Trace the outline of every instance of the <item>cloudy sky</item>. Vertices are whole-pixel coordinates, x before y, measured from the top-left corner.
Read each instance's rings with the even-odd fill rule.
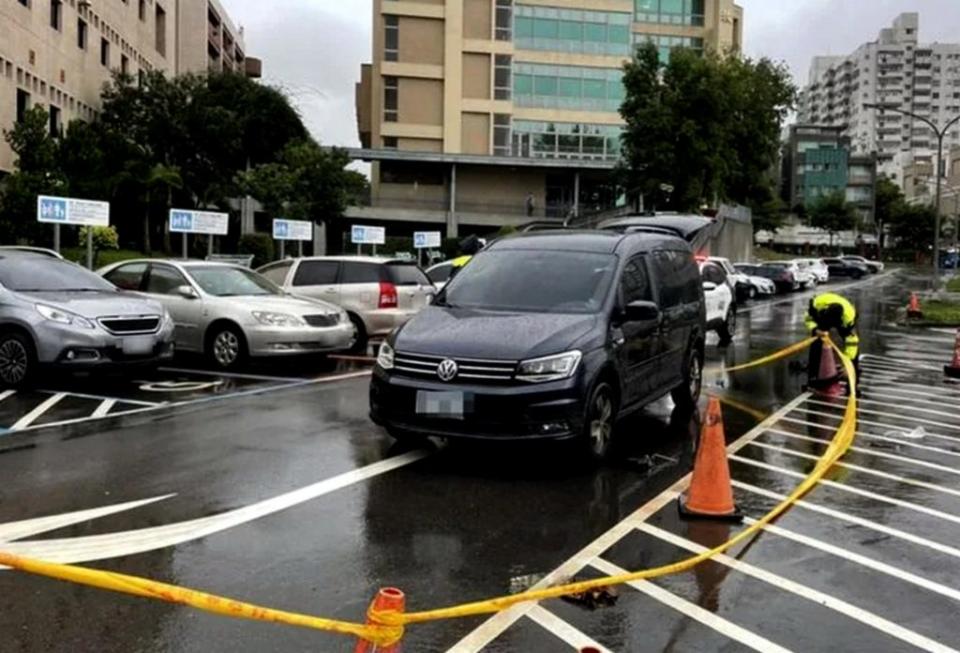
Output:
[[[244,27],[248,54],[264,59],[265,81],[285,88],[295,100],[313,134],[325,144],[349,146],[357,145],[353,87],[359,78],[360,64],[371,60],[371,0],[222,0],[231,16]],[[805,83],[811,57],[820,54],[845,54],[871,39],[900,12],[920,11],[920,41],[960,42],[960,0],[739,0],[745,11],[745,48],[748,54],[787,62],[799,83]]]

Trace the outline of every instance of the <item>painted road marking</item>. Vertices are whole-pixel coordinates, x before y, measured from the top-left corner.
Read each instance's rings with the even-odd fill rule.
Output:
[[[576,650],[591,647],[603,653],[612,653],[611,651],[541,606],[537,605],[527,613],[527,617]]]
[[[646,595],[725,636],[749,648],[766,653],[789,653],[790,649],[785,648],[759,635],[666,590],[652,582],[643,580],[627,583],[630,587]],[[606,575],[622,575],[629,572],[603,558],[597,558],[590,565]]]
[[[960,497],[960,490],[954,489],[931,483],[925,482],[851,463],[838,461],[835,466],[901,483]],[[820,456],[809,454],[788,448],[769,444],[753,440],[750,445],[776,452],[813,461],[819,460]]]
[[[898,402],[895,407],[922,413],[950,417],[957,417],[957,412],[946,412],[920,406],[916,406],[905,402]],[[858,400],[858,404],[864,403],[890,407],[892,405],[890,399],[886,400],[864,399],[862,398]]]
[[[932,396],[926,393],[923,397],[919,396],[914,396],[906,397],[902,394],[898,394],[893,392],[886,392],[867,387],[862,390],[862,395],[887,399],[886,404],[890,405],[890,400],[900,402],[899,405],[936,406],[942,407],[946,403],[950,403],[960,406],[960,400],[953,402],[949,399],[937,400],[932,400],[924,397]]]
[[[856,564],[870,569],[956,601],[960,601],[960,591],[912,573],[872,559],[841,547],[774,525],[770,524],[762,527],[766,531],[778,536],[821,551]],[[745,517],[744,522],[749,525],[757,523],[757,519]]]
[[[7,390],[0,392],[0,401],[2,401],[17,393],[16,392],[15,390]]]
[[[855,446],[851,446],[849,450],[865,455],[880,457],[906,463],[921,466],[954,475],[960,475],[960,468],[954,468],[910,457],[902,456],[872,449]],[[821,444],[825,446],[829,445],[828,441],[818,438],[782,430],[776,429],[769,429],[767,433],[774,433],[792,438]]]
[[[599,557],[608,549],[635,530],[634,526],[644,521],[670,503],[671,497],[684,490],[689,485],[690,473],[676,481],[667,491],[655,497],[618,523],[543,578],[532,589],[543,589],[575,575]],[[526,602],[515,605],[492,616],[450,648],[448,653],[478,653],[528,612],[536,603]],[[760,435],[783,415],[787,414],[806,399],[810,394],[804,393],[795,398],[728,446],[726,450],[730,453],[736,452]]]
[[[891,430],[905,430],[910,427],[900,425],[895,425],[867,420],[858,419],[858,425],[874,426]],[[842,415],[820,411],[816,411],[808,408],[799,408],[795,410],[808,415],[816,415],[834,419],[842,420]],[[960,441],[960,437],[940,434],[929,432],[925,432],[925,437],[945,440],[946,441],[956,442]],[[904,421],[910,421],[910,417],[897,417]]]
[[[895,413],[862,408],[858,408],[858,414],[876,415],[876,416],[900,419],[907,419],[914,422],[960,431],[960,425],[937,421],[925,418],[921,418],[910,416],[905,416]],[[819,400],[810,399],[807,403],[822,406],[836,407],[836,404]],[[947,416],[954,416],[950,413],[938,413]]]
[[[67,396],[66,393],[57,393],[42,402],[12,425],[8,430],[15,431],[29,427],[35,421],[41,417],[63,399]]]
[[[797,501],[795,505],[806,509],[850,523],[940,552],[960,559],[960,549],[955,548],[932,540],[873,521],[812,502],[808,498]],[[779,502],[787,498],[787,495],[769,490],[734,479],[731,484],[737,488],[772,499]]]
[[[284,382],[288,383],[291,382],[303,381],[303,378],[291,377],[278,377],[274,376],[232,372],[221,372],[208,370],[167,367],[161,367],[158,371],[180,374],[212,376],[253,380]]]
[[[824,479],[819,482],[822,485],[882,502],[902,507],[960,525],[960,516],[948,513],[915,503],[887,496],[853,486],[829,480]],[[806,478],[805,474],[753,459],[736,455],[730,455],[728,459],[788,476],[801,479]]]
[[[10,553],[61,563],[75,563],[95,561],[152,551],[200,539],[253,521],[411,464],[428,457],[430,451],[414,451],[383,460],[263,501],[223,513],[177,523],[128,531],[80,537],[18,542],[3,547]]]
[[[91,415],[92,418],[96,418],[106,416],[116,404],[118,400],[112,399],[104,399],[101,403],[97,408]]]
[[[887,393],[886,396],[890,396],[889,392],[895,392],[901,395],[897,398],[906,399],[913,401],[929,401],[934,398],[939,402],[943,402],[952,403],[960,405],[960,397],[942,395],[932,391],[922,391],[903,387],[902,384],[871,381],[868,377],[863,380],[860,386],[864,393],[868,394],[875,393]]]
[[[854,434],[859,437],[893,443],[897,445],[920,449],[933,452],[940,455],[960,457],[960,451],[955,451],[918,443],[912,440],[860,431],[859,430]],[[780,421],[815,428],[832,433],[836,431],[836,426],[829,426],[792,418],[785,417]],[[828,440],[819,440],[827,444]]]
[[[903,627],[880,616],[828,594],[742,561],[734,559],[725,554],[718,554],[711,559],[716,562],[776,587],[823,606],[923,650],[941,653],[960,653],[946,645]],[[701,545],[649,524],[643,523],[638,526],[638,530],[695,554],[702,553],[710,549]]]
[[[0,525],[0,543],[11,541],[54,530],[117,513],[127,511],[176,496],[174,493],[151,498],[106,506],[98,508],[8,523]]]
[[[112,400],[133,405],[142,406],[158,406],[163,402],[155,402],[133,399],[126,399],[118,397],[112,397],[86,393],[71,392],[65,392],[69,397],[73,397],[97,401]],[[56,391],[44,390],[38,391],[47,394],[56,394]]]
[[[886,337],[897,338],[942,344],[954,344],[955,338],[947,336],[942,337],[938,337],[926,335],[918,335],[908,332],[876,331],[874,334]]]

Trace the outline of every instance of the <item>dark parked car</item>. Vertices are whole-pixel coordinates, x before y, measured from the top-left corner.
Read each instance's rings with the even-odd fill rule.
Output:
[[[839,258],[824,258],[824,262],[828,267],[831,278],[842,277],[850,277],[856,279],[860,279],[870,274],[870,270],[866,265],[857,261]]]
[[[868,259],[861,256],[853,255],[845,255],[841,257],[844,261],[850,262],[859,263],[865,266],[871,274],[876,274],[882,272],[886,266],[882,262]]]
[[[788,292],[798,290],[803,286],[796,275],[796,266],[789,263],[767,262],[758,266],[758,274],[775,282],[778,292]]]
[[[436,301],[391,335],[381,347],[370,389],[371,418],[399,440],[431,436],[483,439],[579,439],[585,451],[599,460],[608,453],[615,421],[671,391],[676,402],[691,406],[700,395],[705,327],[704,298],[698,266],[685,239],[659,231],[620,233],[612,231],[535,232],[496,241],[472,260],[441,292]]]

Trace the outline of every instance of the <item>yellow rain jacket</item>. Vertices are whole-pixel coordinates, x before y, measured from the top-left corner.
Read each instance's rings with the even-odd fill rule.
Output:
[[[857,311],[853,304],[843,296],[833,293],[823,293],[811,299],[805,322],[807,329],[812,332],[816,330],[825,331],[836,329],[844,341],[844,354],[852,360],[856,359],[859,352],[859,339],[856,328]]]

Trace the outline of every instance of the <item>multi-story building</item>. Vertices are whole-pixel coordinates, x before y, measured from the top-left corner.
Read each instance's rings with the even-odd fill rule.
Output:
[[[803,207],[823,196],[835,193],[843,193],[847,201],[856,207],[863,223],[873,222],[875,204],[874,193],[877,171],[876,155],[853,152],[850,139],[842,126],[827,126],[799,124],[791,126],[788,140],[784,148],[782,160],[782,197],[792,211]]]
[[[921,44],[919,40],[919,16],[915,13],[904,13],[897,17],[890,28],[883,29],[876,40],[862,45],[848,56],[815,57],[812,62],[808,84],[802,92],[799,113],[799,123],[840,126],[851,140],[855,151],[865,153],[876,152],[881,171],[899,179],[902,167],[913,162],[933,163],[937,150],[937,139],[931,128],[920,120],[889,109],[897,109],[918,115],[938,125],[944,125],[960,113],[960,43]],[[947,146],[960,144],[960,126],[948,133]],[[878,105],[888,109],[868,107],[864,105]]]
[[[613,205],[617,196],[608,179],[619,155],[622,122],[618,109],[624,97],[622,68],[636,44],[652,40],[665,58],[677,46],[724,51],[741,49],[743,11],[731,0],[374,0],[373,62],[364,66],[357,92],[358,125],[363,149],[351,152],[355,158],[372,161],[371,206],[350,208],[350,217],[381,224],[393,222],[399,230],[426,223],[444,224],[450,237],[465,229],[482,229],[544,218],[560,218]]]
[[[59,132],[62,126],[74,119],[91,120],[99,109],[101,89],[116,70],[135,76],[141,71],[159,70],[169,74],[212,69],[248,70],[257,75],[260,61],[245,59],[242,32],[234,28],[217,0],[115,0],[93,3],[87,0],[3,0],[0,4],[0,129],[10,129],[25,111],[35,105],[48,107],[51,131]],[[13,169],[14,156],[4,139],[0,139],[0,176]]]

